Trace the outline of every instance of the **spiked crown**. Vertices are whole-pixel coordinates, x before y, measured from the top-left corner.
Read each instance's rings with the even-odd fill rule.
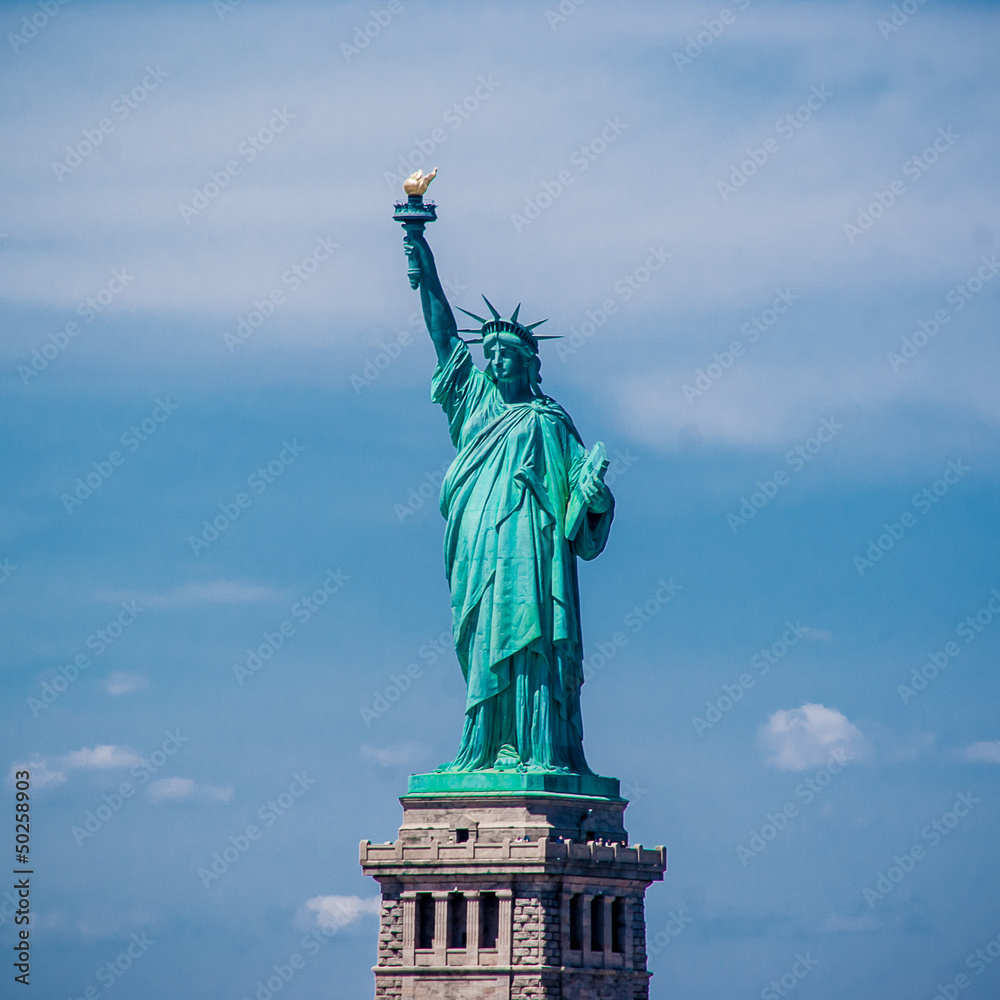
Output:
[[[484,343],[505,332],[516,337],[536,355],[538,351],[538,341],[545,339],[558,339],[558,335],[535,335],[532,331],[548,320],[543,320],[527,325],[521,324],[518,320],[520,305],[519,303],[509,319],[502,318],[498,312],[483,294],[483,298],[491,313],[491,319],[486,319],[459,307],[461,311],[481,324],[479,329],[459,329],[459,333],[473,333],[479,335],[466,341],[471,344]]]

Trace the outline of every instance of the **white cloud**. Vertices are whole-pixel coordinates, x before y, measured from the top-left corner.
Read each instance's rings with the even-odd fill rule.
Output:
[[[371,897],[366,899],[356,896],[330,896],[316,896],[306,901],[305,907],[315,915],[314,919],[320,928],[326,931],[337,931],[366,915],[378,915],[380,911],[380,897]]]
[[[209,783],[197,782],[190,778],[173,777],[157,780],[150,785],[148,792],[151,801],[155,803],[167,801],[198,801],[211,804],[228,803],[232,798],[234,790],[231,786],[216,786]]]
[[[111,674],[101,681],[101,685],[107,693],[113,696],[135,693],[147,686],[146,679],[138,673],[118,671]]]
[[[108,745],[98,745],[93,748],[85,747],[54,758],[49,758],[43,755],[35,755],[28,763],[15,763],[8,774],[8,780],[13,781],[16,770],[30,770],[32,786],[36,788],[58,785],[68,780],[67,771],[118,768],[128,767],[143,763],[143,759],[130,748],[124,746]]]
[[[41,758],[36,758],[29,762],[17,762],[12,765],[8,775],[8,781],[12,783],[16,780],[15,776],[18,771],[26,770],[30,771],[30,781],[33,788],[38,788],[57,785],[67,781],[67,776],[63,771],[50,769],[48,762]]]
[[[86,747],[79,750],[68,753],[63,759],[64,766],[74,769],[121,768],[143,764],[143,758],[129,748],[112,745],[99,745],[91,749]]]
[[[966,761],[978,763],[1000,764],[1000,740],[986,742],[982,741],[973,744],[965,748],[962,752],[962,756]]]
[[[860,730],[838,711],[818,704],[807,703],[797,709],[776,711],[761,730],[760,737],[769,752],[768,763],[782,770],[800,771],[829,764],[835,751],[842,759],[851,760],[861,757],[864,747],[864,739]]]

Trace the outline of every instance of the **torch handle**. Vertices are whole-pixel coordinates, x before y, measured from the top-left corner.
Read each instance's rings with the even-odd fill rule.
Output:
[[[419,286],[421,275],[421,271],[411,247],[406,250],[408,258],[408,276],[411,287],[415,291]],[[425,223],[421,222],[411,222],[403,224],[403,228],[406,235],[404,241],[414,235],[419,235],[423,233],[425,229]]]

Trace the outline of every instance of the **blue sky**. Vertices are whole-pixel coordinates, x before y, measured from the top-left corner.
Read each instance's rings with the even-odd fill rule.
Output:
[[[480,294],[565,338],[543,346],[543,385],[615,459],[616,521],[606,553],[581,569],[588,670],[582,701],[589,763],[624,782],[632,842],[668,845],[670,871],[646,896],[653,997],[752,997],[879,998],[996,997],[1000,982],[1000,922],[996,843],[1000,810],[998,475],[998,134],[995,4],[744,3],[275,4],[190,2],[149,5],[73,2],[0,6],[3,141],[0,300],[4,485],[0,537],[4,641],[1,824],[12,831],[16,769],[33,771],[33,977],[39,997],[245,998],[296,953],[304,958],[282,997],[370,996],[377,923],[356,843],[394,839],[407,776],[453,757],[465,691],[452,649],[435,486],[452,453],[443,416],[428,400],[434,354],[419,320],[392,208],[402,170],[439,166],[430,241],[453,303],[476,311]],[[246,848],[214,879],[210,866],[234,841]],[[0,899],[4,945],[14,930]]]

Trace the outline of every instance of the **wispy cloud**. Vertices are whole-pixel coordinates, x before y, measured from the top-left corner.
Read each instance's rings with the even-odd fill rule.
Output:
[[[136,594],[131,592],[111,592],[103,596],[110,602],[135,599],[140,605],[154,608],[167,609],[184,608],[202,604],[229,604],[256,603],[280,600],[283,595],[272,587],[221,580],[207,583],[190,582],[161,592],[149,592]]]
[[[969,762],[977,763],[1000,764],[1000,740],[976,742],[960,751],[962,759]]]
[[[26,769],[30,771],[33,786],[38,788],[55,786],[68,780],[68,772],[76,770],[112,769],[129,767],[143,763],[143,758],[129,747],[114,745],[98,745],[92,748],[86,747],[52,758],[37,753],[28,762],[15,762],[8,773],[8,780],[12,780],[16,771]]]
[[[37,788],[51,787],[65,782],[67,778],[65,771],[51,766],[45,759],[37,757],[25,762],[15,762],[8,773],[8,781],[13,782],[17,771],[25,770],[29,771],[32,785]]]
[[[113,696],[119,696],[138,692],[147,686],[146,678],[139,673],[118,671],[101,680],[101,687],[109,694]]]
[[[143,763],[143,757],[126,747],[111,745],[100,745],[93,748],[84,748],[69,753],[62,759],[64,764],[68,768],[92,769],[101,768],[119,768],[135,766]]]
[[[830,915],[824,926],[825,931],[836,933],[860,933],[874,930],[881,925],[870,912],[859,916],[841,916],[835,913]]]
[[[168,802],[196,801],[212,804],[228,803],[233,798],[234,790],[231,786],[216,786],[209,783],[197,782],[191,778],[171,777],[158,780],[152,783],[147,791],[150,799],[153,803]]]
[[[394,747],[378,747],[367,744],[361,744],[360,751],[361,757],[366,760],[371,761],[382,767],[391,767],[412,762],[419,756],[420,749],[416,744],[409,743]]]

